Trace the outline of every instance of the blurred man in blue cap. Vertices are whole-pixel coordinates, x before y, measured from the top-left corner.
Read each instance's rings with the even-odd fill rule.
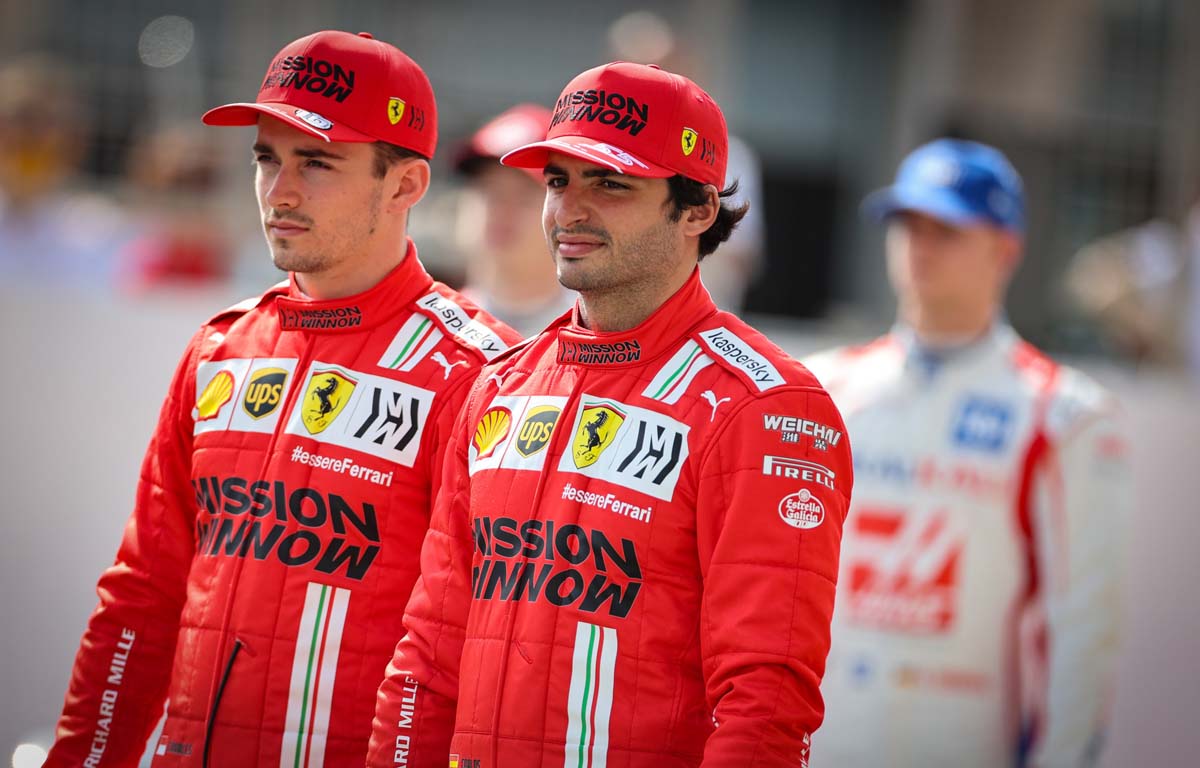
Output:
[[[905,766],[1091,766],[1100,754],[1109,709],[1116,649],[1120,526],[1132,503],[1125,441],[1116,421],[1117,405],[1108,393],[1077,371],[1059,365],[1018,337],[1003,315],[1003,296],[1022,253],[1025,218],[1021,179],[1002,153],[983,144],[943,139],[919,147],[902,162],[894,184],[867,197],[863,212],[885,224],[888,274],[898,300],[898,321],[890,333],[864,346],[835,350],[806,361],[842,409],[854,449],[855,493],[845,528],[829,665],[823,685],[827,720],[814,739],[814,767]],[[798,438],[781,430],[782,442]]]

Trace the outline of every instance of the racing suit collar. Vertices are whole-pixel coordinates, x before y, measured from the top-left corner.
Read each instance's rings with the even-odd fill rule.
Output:
[[[937,376],[945,366],[965,364],[985,356],[991,351],[1010,342],[1016,335],[1004,317],[998,317],[984,334],[974,339],[960,343],[934,344],[923,342],[911,327],[898,323],[893,328],[891,334],[905,352],[905,369],[931,378]]]
[[[561,364],[573,364],[591,367],[618,368],[640,365],[664,353],[676,351],[680,339],[699,322],[718,311],[703,283],[702,285],[698,266],[682,287],[639,325],[627,331],[606,333],[593,331],[581,326],[578,305],[572,310],[569,320],[557,329],[558,348],[557,361]]]
[[[304,295],[300,290],[294,273],[290,274],[286,294],[276,297],[276,304],[282,329],[327,333],[353,332],[373,327],[389,319],[428,291],[433,281],[420,262],[412,239],[408,238],[405,256],[400,263],[374,287],[353,296],[328,300],[314,300]]]

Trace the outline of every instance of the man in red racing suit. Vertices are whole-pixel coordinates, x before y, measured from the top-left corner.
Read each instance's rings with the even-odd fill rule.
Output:
[[[534,339],[483,369],[457,425],[422,556],[422,574],[404,617],[407,631],[380,691],[369,765],[444,766],[500,766],[688,766],[805,765],[810,735],[823,719],[819,686],[827,654],[841,529],[852,486],[850,451],[840,416],[829,397],[804,368],[735,316],[716,310],[695,266],[720,240],[697,241],[710,225],[728,235],[739,213],[719,204],[725,161],[725,125],[716,104],[688,79],[643,65],[615,64],[585,72],[566,87],[547,141],[507,155],[504,162],[546,168],[546,228],[563,284],[582,291],[576,308]],[[635,138],[570,106],[575,93],[607,94],[608,103],[644,104],[651,121]],[[703,194],[672,219],[667,179],[674,173]],[[638,235],[627,231],[644,219],[650,222]],[[678,250],[661,248],[678,232]],[[652,268],[635,257],[653,255]]]
[[[83,636],[48,766],[135,766],[167,700],[167,721],[154,750],[154,766],[362,765],[369,735],[376,691],[399,636],[403,608],[418,571],[418,553],[454,420],[481,363],[505,350],[517,335],[426,274],[404,229],[406,209],[423,194],[436,135],[432,90],[418,66],[396,49],[366,36],[326,31],[293,42],[278,55],[255,105],[219,108],[205,118],[217,124],[258,124],[257,160],[260,202],[275,263],[293,269],[289,280],[212,318],[195,334],[177,370],[144,461],[135,505],[115,562],[99,581],[100,602]],[[297,89],[278,76],[282,62],[344,72],[359,83],[344,101]],[[392,95],[424,114],[424,126],[389,125],[387,110]],[[379,167],[377,140],[417,153]]]

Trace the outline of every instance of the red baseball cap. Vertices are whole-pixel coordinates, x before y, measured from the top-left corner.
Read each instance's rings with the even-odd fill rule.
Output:
[[[227,104],[204,113],[203,123],[216,126],[244,126],[256,124],[260,114],[267,114],[328,142],[388,142],[432,158],[437,140],[436,104],[430,82],[419,66],[400,50],[365,33],[353,34],[340,31],[319,31],[288,44],[276,56],[269,67],[255,102]]]
[[[724,187],[728,144],[726,123],[718,105],[705,91],[687,78],[650,65],[615,62],[586,71],[569,82],[556,102],[546,139],[522,147],[502,156],[501,163],[514,167],[543,169],[550,152],[560,152],[636,177],[665,178],[679,174],[705,184]]]
[[[507,153],[526,144],[544,140],[552,115],[550,110],[537,104],[525,103],[512,107],[486,123],[466,142],[459,149],[456,155],[454,165],[456,171],[469,175],[477,171],[480,165],[489,161],[494,163]],[[520,168],[541,183],[542,172],[540,168]]]

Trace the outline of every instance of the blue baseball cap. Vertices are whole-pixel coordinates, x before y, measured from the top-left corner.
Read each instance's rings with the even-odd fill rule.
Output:
[[[1000,150],[980,143],[949,139],[939,139],[915,149],[901,163],[893,185],[873,192],[863,200],[863,211],[879,221],[903,211],[920,212],[955,226],[988,224],[1023,235],[1025,227],[1024,198],[1020,176]]]

